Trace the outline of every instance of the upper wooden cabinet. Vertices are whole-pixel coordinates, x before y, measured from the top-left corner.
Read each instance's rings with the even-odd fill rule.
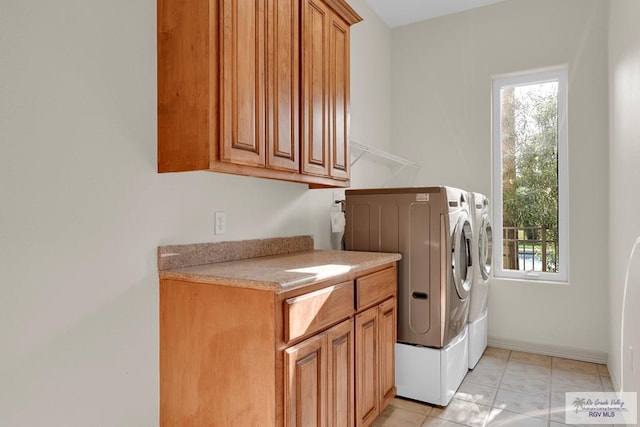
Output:
[[[222,0],[218,2],[220,15],[219,50],[219,67],[220,79],[219,108],[220,161],[241,165],[264,167],[266,163],[265,149],[266,129],[266,64],[268,11],[263,1],[249,1]]]
[[[267,78],[267,164],[270,168],[294,172],[299,172],[299,110],[300,106],[299,99],[300,84],[299,69],[300,65],[299,20],[299,0],[267,0],[270,20],[267,29],[268,42],[267,61],[268,71]]]
[[[345,180],[349,180],[348,136],[349,118],[349,24],[322,0],[303,0],[303,14],[302,81],[302,149],[303,153],[302,172],[306,174],[331,177]]]
[[[312,187],[349,186],[348,128],[349,124],[349,26],[362,20],[344,0],[222,0],[215,2],[204,0],[158,0],[158,172],[207,170],[308,183]]]

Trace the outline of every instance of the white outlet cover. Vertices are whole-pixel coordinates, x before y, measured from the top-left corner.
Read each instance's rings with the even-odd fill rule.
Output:
[[[215,212],[215,217],[214,222],[215,220],[214,232],[216,235],[220,235],[225,233],[226,231],[226,214],[223,212]]]

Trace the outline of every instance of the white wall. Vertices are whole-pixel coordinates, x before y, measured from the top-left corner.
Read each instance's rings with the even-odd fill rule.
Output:
[[[634,243],[640,236],[640,224],[637,219],[640,208],[639,189],[640,179],[640,124],[638,120],[640,112],[640,34],[636,28],[640,18],[640,3],[633,0],[610,1],[609,20],[609,79],[610,101],[610,149],[609,153],[610,171],[609,199],[610,209],[610,306],[611,319],[609,359],[610,372],[616,388],[621,387],[621,379],[624,374],[624,391],[640,391],[640,310],[640,247],[636,248],[632,260],[630,256]],[[623,301],[625,301],[624,365],[621,367],[621,322]],[[631,369],[629,346],[634,347],[634,372]],[[627,289],[626,302],[623,297],[627,273],[629,278]]]
[[[490,116],[491,78],[495,75],[563,64],[569,65],[570,282],[568,286],[500,280],[493,280],[490,294],[489,335],[494,343],[522,344],[524,348],[541,351],[561,351],[568,355],[605,359],[608,348],[608,298],[607,239],[608,209],[605,202],[608,190],[607,139],[607,3],[597,0],[510,0],[485,7],[398,28],[392,30],[392,137],[394,152],[421,163],[418,184],[446,184],[491,195],[491,139]]]
[[[156,84],[155,1],[39,0],[3,0],[0,4],[0,256],[0,426],[68,426],[73,425],[158,426],[158,289],[156,247],[165,244],[315,234],[317,248],[329,248],[329,192],[308,191],[306,185],[202,172],[160,175],[156,173]],[[353,70],[358,82],[352,85],[352,132],[380,146],[387,144],[390,131],[388,31],[359,0],[352,3],[368,20],[353,27]],[[213,236],[213,213],[219,209],[227,212],[227,235]],[[381,55],[368,51],[369,36],[381,44]]]

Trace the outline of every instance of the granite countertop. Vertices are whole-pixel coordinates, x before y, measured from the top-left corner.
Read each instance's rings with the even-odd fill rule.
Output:
[[[234,257],[239,258],[228,261],[208,262],[203,258],[188,262],[186,266],[174,265],[163,266],[161,258],[170,255],[179,256],[177,246],[159,248],[160,278],[194,281],[203,283],[220,284],[268,290],[278,293],[313,284],[322,281],[380,266],[400,260],[401,254],[389,253],[322,250],[313,250],[311,239],[311,249],[305,240],[301,246],[300,240],[294,241],[293,250],[291,243],[293,238],[277,240],[274,246],[272,239],[256,241],[234,242]],[[243,246],[255,252],[256,247],[275,248],[260,252],[260,256],[247,258],[243,256]],[[215,252],[216,244],[207,244],[206,251],[210,254]],[[192,253],[197,252],[189,244],[180,247],[187,249]],[[225,241],[225,246],[221,246],[228,254],[230,250],[229,243]]]

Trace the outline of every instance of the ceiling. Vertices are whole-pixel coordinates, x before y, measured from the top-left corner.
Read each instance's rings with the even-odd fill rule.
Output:
[[[458,12],[483,6],[499,2],[505,0],[366,0],[367,4],[379,15],[388,26],[393,27],[404,25]]]

